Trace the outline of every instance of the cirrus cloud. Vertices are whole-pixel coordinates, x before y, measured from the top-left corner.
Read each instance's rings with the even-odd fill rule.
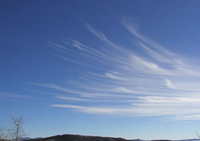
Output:
[[[125,116],[170,116],[177,120],[199,120],[200,106],[200,86],[200,68],[198,64],[195,65],[185,58],[182,58],[177,54],[170,51],[165,47],[148,38],[143,35],[134,27],[132,23],[126,20],[123,20],[122,25],[124,26],[124,30],[132,34],[132,38],[135,42],[131,46],[119,45],[115,42],[113,42],[105,35],[87,23],[84,23],[89,32],[100,40],[102,48],[91,46],[89,44],[85,44],[77,40],[68,40],[65,45],[50,43],[56,48],[66,53],[59,57],[69,63],[73,63],[77,65],[82,65],[89,68],[94,68],[100,71],[92,71],[92,69],[88,69],[88,73],[83,76],[83,79],[79,80],[74,80],[74,83],[70,83],[77,89],[66,86],[61,87],[61,86],[53,84],[48,84],[32,83],[35,85],[55,90],[65,94],[55,96],[57,99],[61,99],[74,104],[53,104],[50,106],[55,107],[71,109],[82,112],[92,114],[120,115]],[[81,54],[80,57],[74,58],[67,57],[68,51]],[[133,52],[134,48],[138,48],[143,51],[139,53]]]

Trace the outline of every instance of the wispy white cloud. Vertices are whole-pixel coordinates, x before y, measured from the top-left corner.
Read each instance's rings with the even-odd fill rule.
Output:
[[[56,98],[64,100],[68,100],[77,101],[89,101],[91,100],[80,98],[71,97],[61,96],[56,96]]]
[[[106,74],[105,72],[105,77],[113,79],[120,80],[121,78],[116,75],[112,73],[107,72]]]
[[[29,95],[22,94],[18,94],[10,93],[0,92],[0,97],[2,98],[15,99],[26,99],[35,98]]]
[[[200,115],[198,113],[194,115],[190,114],[192,115],[181,116],[177,116],[176,115],[175,120],[200,120]]]
[[[81,106],[73,105],[61,105],[57,104],[59,105],[50,105],[53,107],[69,108],[70,108],[80,111],[93,114],[95,113],[96,114],[112,114],[116,112],[118,110],[114,108],[104,108],[90,107]]]
[[[84,23],[89,32],[91,32],[93,36],[97,37],[103,45],[102,48],[97,45],[91,47],[89,43],[86,44],[76,40],[68,40],[65,45],[60,45],[53,43],[54,47],[65,51],[65,55],[60,56],[69,63],[73,63],[77,65],[83,65],[86,67],[95,69],[95,71],[88,69],[89,72],[83,75],[82,79],[75,80],[69,85],[65,85],[61,86],[53,84],[31,83],[34,85],[61,92],[65,95],[56,95],[56,99],[65,100],[69,103],[67,104],[53,104],[52,107],[59,107],[77,110],[85,113],[130,116],[170,116],[178,120],[188,120],[199,119],[200,105],[200,86],[199,88],[200,80],[200,69],[199,65],[192,62],[189,59],[181,57],[154,41],[146,37],[139,32],[131,22],[127,20],[123,20],[122,23],[126,30],[131,33],[133,40],[138,44],[132,44],[131,48],[125,44],[120,45],[116,42],[112,42],[107,36],[85,22]],[[136,48],[142,49],[141,52],[137,53],[132,50]],[[78,53],[79,57],[74,56],[71,54],[76,54]],[[71,104],[72,101],[76,103]]]

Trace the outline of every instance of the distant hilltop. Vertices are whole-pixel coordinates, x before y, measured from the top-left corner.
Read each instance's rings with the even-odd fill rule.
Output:
[[[129,140],[121,138],[108,137],[94,136],[78,135],[64,134],[66,135],[58,135],[50,137],[42,138],[29,139],[25,139],[25,141],[200,141],[199,139],[190,139],[174,140],[165,140],[167,139],[159,140],[143,140],[137,139]]]
[[[105,137],[96,136],[92,136],[76,135],[67,134],[63,135],[59,135],[50,137],[35,139],[29,139],[25,141],[134,141],[132,140],[128,140],[121,138]],[[138,139],[137,141],[139,141]]]

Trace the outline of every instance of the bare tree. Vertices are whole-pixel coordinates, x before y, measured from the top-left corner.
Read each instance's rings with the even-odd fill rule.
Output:
[[[0,128],[0,141],[4,141],[8,139],[8,130],[5,129],[7,128],[1,127]]]
[[[1,140],[5,139],[5,137],[4,128],[2,127],[0,127],[0,141],[3,141]]]
[[[27,135],[25,131],[24,131],[22,126],[24,122],[23,119],[22,115],[21,117],[11,117],[12,123],[13,123],[13,127],[11,128],[0,127],[0,141],[13,140],[18,141],[23,137]]]
[[[10,134],[11,138],[15,140],[15,141],[19,141],[22,137],[26,136],[26,132],[24,131],[22,126],[24,122],[23,119],[23,117],[11,117],[12,119],[13,124],[13,128],[11,130]]]

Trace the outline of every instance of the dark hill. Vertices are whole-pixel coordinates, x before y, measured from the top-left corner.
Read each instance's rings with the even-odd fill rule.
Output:
[[[87,136],[75,135],[71,135],[65,134],[67,135],[59,135],[50,137],[37,139],[31,139],[26,141],[131,141],[133,140],[128,140],[121,138],[104,137],[92,136]]]
[[[128,140],[121,138],[106,137],[94,136],[90,136],[76,135],[67,134],[63,135],[59,135],[50,137],[42,138],[32,139],[22,140],[25,141],[199,141],[199,139],[195,139],[179,140],[163,140],[165,139],[159,140],[139,140],[141,139]]]

